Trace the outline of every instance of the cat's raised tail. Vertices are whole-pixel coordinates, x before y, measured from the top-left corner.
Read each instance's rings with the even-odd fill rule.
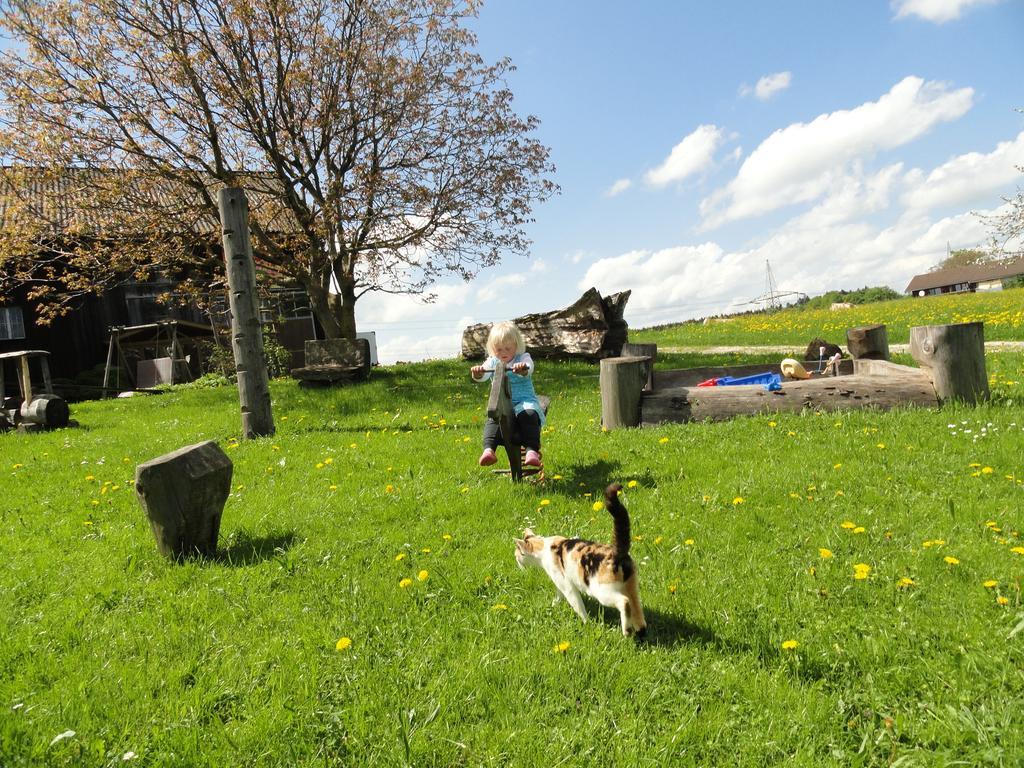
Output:
[[[628,557],[631,543],[630,522],[628,512],[619,499],[619,493],[622,487],[620,483],[612,483],[605,489],[605,505],[614,520],[614,531],[612,547],[614,561],[618,562]]]

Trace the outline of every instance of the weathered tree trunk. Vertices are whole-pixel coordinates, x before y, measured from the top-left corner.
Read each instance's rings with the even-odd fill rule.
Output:
[[[275,430],[272,416],[268,375],[264,356],[262,331],[259,319],[254,265],[248,223],[248,204],[243,190],[238,188],[223,188],[218,194],[229,289],[229,301],[232,317],[232,347],[237,370],[237,384],[240,398],[243,438],[273,435]]]
[[[948,325],[911,327],[910,348],[912,357],[929,373],[938,398],[943,401],[954,399],[973,404],[990,396],[984,357],[984,330],[981,322]]]
[[[847,347],[852,359],[862,359],[889,360],[890,356],[887,334],[887,327],[883,324],[847,329]]]
[[[646,379],[645,365],[649,362],[647,357],[632,356],[601,359],[599,376],[602,411],[602,426],[608,430],[625,427],[635,427],[640,425],[642,392]]]
[[[579,357],[594,359],[617,356],[628,336],[628,327],[622,316],[630,291],[626,291],[603,298],[595,288],[590,288],[581,298],[565,309],[544,313],[537,313],[519,317],[513,320],[523,334],[529,351],[536,357]],[[476,359],[485,356],[485,344],[492,324],[478,324],[465,328],[462,340],[462,354],[465,359]]]

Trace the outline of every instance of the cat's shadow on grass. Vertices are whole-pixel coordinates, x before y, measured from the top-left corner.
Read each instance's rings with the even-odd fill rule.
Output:
[[[720,644],[719,638],[709,629],[693,623],[680,616],[663,612],[658,610],[645,608],[644,612],[647,625],[647,630],[643,637],[635,639],[639,647],[673,647],[684,644],[701,645],[711,645]],[[619,632],[621,627],[617,610],[612,609],[604,609],[593,615],[600,621]]]
[[[245,566],[275,558],[286,552],[292,545],[297,537],[295,531],[277,532],[262,536],[253,536],[244,530],[232,535],[231,541],[226,548],[218,550],[216,554],[211,560],[220,564],[236,567]]]

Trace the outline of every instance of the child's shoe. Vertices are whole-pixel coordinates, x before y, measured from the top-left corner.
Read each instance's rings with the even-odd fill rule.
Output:
[[[497,461],[497,457],[493,449],[489,448],[485,448],[478,461],[480,466],[489,466],[495,464]]]
[[[536,467],[541,467],[541,458],[539,453],[531,449],[527,451],[523,462],[525,466]]]

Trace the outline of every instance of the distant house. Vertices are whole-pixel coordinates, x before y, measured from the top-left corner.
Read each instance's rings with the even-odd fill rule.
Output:
[[[130,274],[100,295],[82,295],[71,312],[47,325],[40,323],[26,285],[4,291],[0,273],[0,352],[41,349],[51,352],[50,371],[55,378],[71,379],[106,362],[110,327],[139,325],[171,319],[213,328],[229,323],[224,286],[218,287],[214,303],[221,307],[212,317],[186,302],[170,307],[159,302],[159,296],[174,295],[177,281],[171,276],[155,275],[143,281]],[[49,269],[60,268],[61,253],[66,253],[76,239],[106,230],[105,242],[131,242],[131,215],[120,218],[121,226],[104,228],[105,206],[110,205],[110,220],[123,213],[127,198],[113,199],[96,178],[118,172],[89,169],[66,169],[60,172],[4,169],[0,193],[0,235],[16,224],[31,221],[38,231],[39,263]],[[303,339],[322,335],[312,317],[304,291],[269,268],[262,271],[275,275],[274,300],[260,310],[264,320],[281,321],[278,335],[288,348],[301,348]],[[259,215],[264,226],[285,233],[295,230],[290,217],[272,191],[273,179],[266,174],[249,174],[254,183],[244,183],[254,217]],[[187,219],[180,225],[188,234],[179,238],[184,256],[198,254],[207,259],[223,258],[218,220],[212,217]],[[181,201],[195,192],[167,180],[135,177],[130,191],[162,205],[187,211]]]
[[[999,264],[981,264],[958,267],[916,275],[905,288],[906,293],[917,297],[953,293],[994,291],[1002,290],[1004,281],[1024,274],[1024,258],[1011,262]]]

